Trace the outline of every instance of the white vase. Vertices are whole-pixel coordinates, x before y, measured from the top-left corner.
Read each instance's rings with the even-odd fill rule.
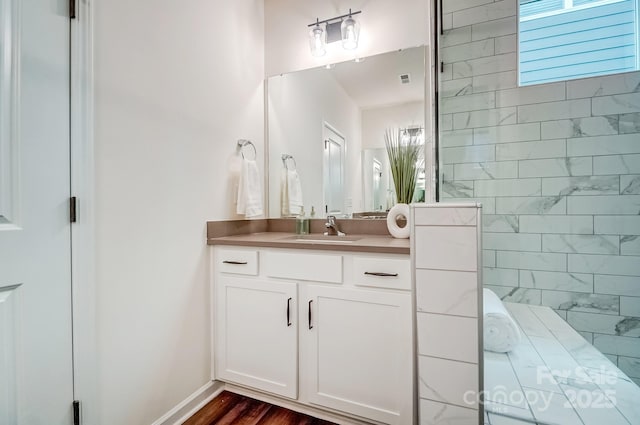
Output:
[[[410,224],[409,220],[410,214],[410,210],[409,205],[403,203],[399,203],[392,207],[388,213],[387,218],[387,226],[390,234],[395,238],[409,238],[410,234]],[[397,222],[398,218],[402,218],[406,219],[406,224],[404,227],[400,227]]]

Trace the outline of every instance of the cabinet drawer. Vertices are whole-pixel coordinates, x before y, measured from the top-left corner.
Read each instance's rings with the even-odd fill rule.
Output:
[[[394,259],[375,257],[355,257],[353,262],[354,276],[354,283],[359,286],[365,286],[394,289],[411,290],[411,279],[410,258],[402,258]]]
[[[306,254],[286,252],[278,252],[266,251],[262,253],[263,270],[266,276],[270,277],[300,280],[336,283],[342,283],[342,267],[343,265],[342,256],[336,255],[314,254]]]
[[[247,275],[258,275],[258,251],[223,248],[218,250],[216,258],[216,270],[220,272]]]

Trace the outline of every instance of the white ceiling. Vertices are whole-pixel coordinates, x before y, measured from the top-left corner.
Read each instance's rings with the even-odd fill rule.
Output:
[[[328,70],[361,109],[370,109],[390,105],[424,100],[424,47],[417,47],[368,57],[362,62],[357,63],[353,61],[336,64],[335,68]],[[403,74],[410,74],[410,84],[401,84],[399,76]]]

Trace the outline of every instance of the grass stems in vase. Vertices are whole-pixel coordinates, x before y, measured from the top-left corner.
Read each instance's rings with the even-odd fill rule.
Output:
[[[385,143],[387,152],[396,195],[396,202],[408,204],[412,202],[418,178],[418,169],[420,157],[421,145],[418,138],[407,135],[401,130],[394,131],[388,128],[385,132]]]

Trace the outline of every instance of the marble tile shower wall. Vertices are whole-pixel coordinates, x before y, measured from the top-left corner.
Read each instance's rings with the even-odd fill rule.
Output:
[[[484,213],[484,284],[509,301],[550,306],[630,376],[640,383],[640,72],[517,88],[517,0],[445,0],[443,8],[444,34],[441,38],[441,57],[444,63],[440,93],[441,161],[441,196],[443,201],[482,201]]]

